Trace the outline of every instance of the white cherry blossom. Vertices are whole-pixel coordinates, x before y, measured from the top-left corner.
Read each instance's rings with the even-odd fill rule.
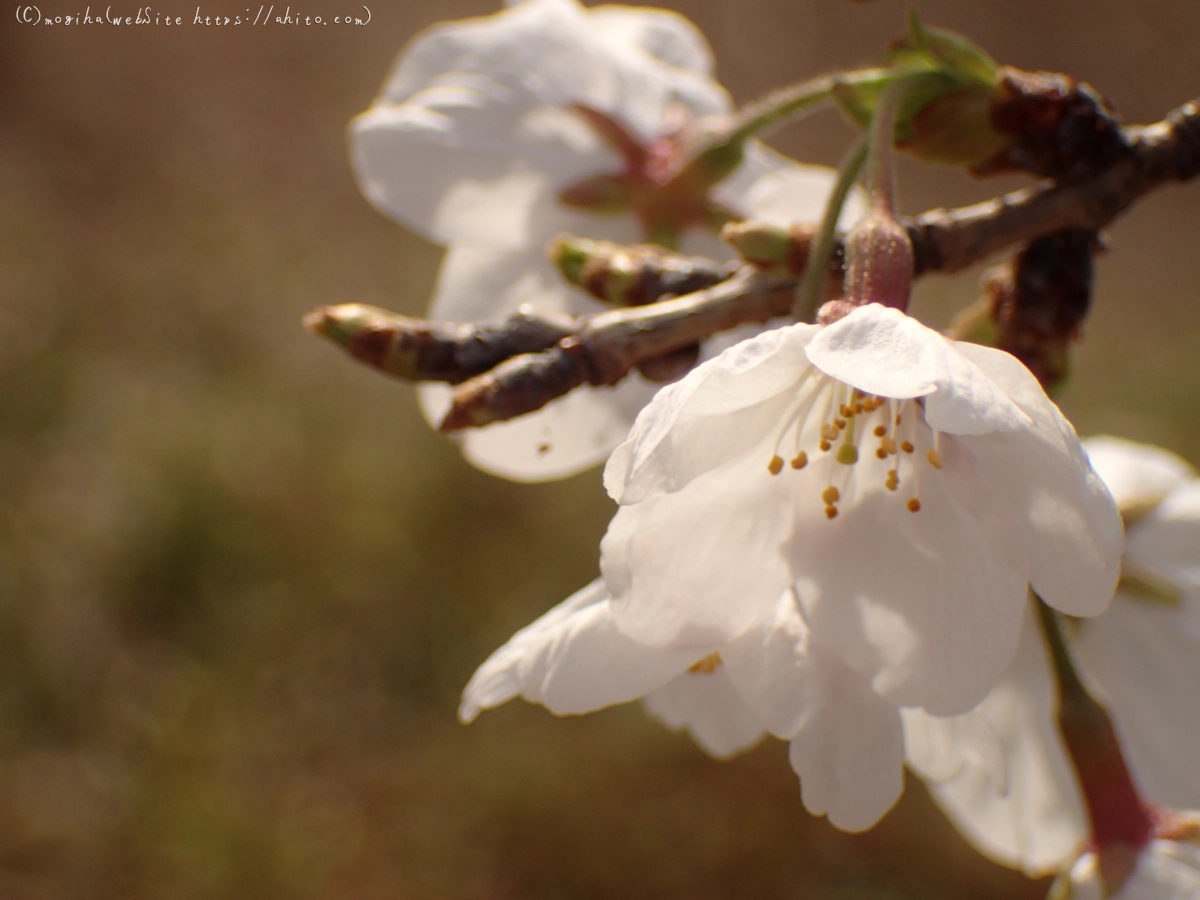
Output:
[[[1194,749],[1200,745],[1200,705],[1196,702],[1195,685],[1200,683],[1200,480],[1186,462],[1169,451],[1103,435],[1083,441],[1092,463],[1112,493],[1128,525],[1121,583],[1109,609],[1102,615],[1076,624],[1073,648],[1080,673],[1109,709],[1139,791],[1146,799],[1164,808],[1200,808],[1200,773]],[[1056,870],[1070,860],[1089,836],[1083,801],[1053,717],[1057,706],[1049,662],[1036,627],[1027,623],[1017,657],[998,685],[977,709],[961,717],[937,719],[915,710],[904,712],[910,765],[929,782],[934,797],[969,839],[989,857],[1037,876]],[[1003,766],[979,765],[980,757],[993,754],[997,741],[1004,758]]]
[[[362,191],[379,210],[447,248],[430,313],[436,320],[497,321],[526,303],[545,311],[596,312],[601,305],[563,280],[546,259],[546,245],[561,232],[633,245],[646,238],[633,211],[610,215],[567,207],[559,200],[563,189],[595,176],[621,172],[630,166],[576,108],[578,104],[613,121],[639,143],[660,152],[678,124],[731,110],[730,97],[712,77],[711,53],[699,31],[681,16],[664,10],[613,6],[585,8],[574,0],[524,0],[495,15],[437,25],[420,35],[402,52],[374,104],[350,125],[351,156]],[[476,466],[509,478],[534,481],[568,475],[601,462],[626,435],[634,417],[658,387],[633,374],[614,388],[582,388],[530,415],[463,434],[464,452]],[[712,200],[722,206],[780,224],[819,218],[834,176],[828,169],[800,166],[751,141],[743,164],[713,191]],[[726,259],[731,252],[708,233],[694,228],[684,233],[681,251]],[[426,417],[436,425],[449,405],[449,387],[426,384],[418,390]],[[846,216],[862,208],[856,198]]]
[[[767,732],[790,742],[789,758],[800,779],[804,807],[848,831],[868,828],[893,805],[902,788],[903,740],[899,710],[870,688],[869,682],[815,642],[802,620],[791,592],[784,593],[757,623],[734,641],[697,648],[666,649],[643,644],[622,633],[615,625],[612,602],[603,581],[597,580],[521,631],[484,662],[465,689],[459,715],[467,723],[482,711],[520,695],[560,715],[582,713],[640,698],[649,712],[674,729],[686,728],[713,757],[726,758],[755,745]]]
[[[1100,856],[1093,852],[1084,853],[1058,883],[1050,896],[1056,900],[1200,900],[1200,822],[1194,813],[1182,814],[1185,819],[1180,828],[1183,833],[1173,839],[1154,839],[1141,850],[1128,873],[1107,874]]]
[[[635,640],[669,650],[734,641],[765,616],[783,590],[794,586],[803,618],[815,638],[895,705],[922,707],[940,716],[966,712],[986,695],[1014,657],[1029,585],[1063,612],[1086,617],[1102,611],[1113,594],[1123,541],[1120,520],[1110,495],[1091,469],[1073,430],[1027,370],[1008,353],[949,340],[898,311],[871,303],[826,326],[800,324],[770,331],[733,347],[659,393],[639,416],[629,439],[615,451],[604,476],[608,491],[621,505],[603,542],[601,563],[617,628]]]

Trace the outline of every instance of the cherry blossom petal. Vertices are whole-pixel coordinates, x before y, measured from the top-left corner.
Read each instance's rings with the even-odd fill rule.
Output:
[[[731,678],[738,691],[750,702],[774,735],[792,741],[788,757],[800,778],[803,804],[814,815],[826,815],[834,825],[849,832],[869,829],[896,802],[902,790],[904,745],[899,711],[873,691],[868,681],[816,644],[800,617],[791,591],[786,591],[776,603],[774,615],[722,652]]]
[[[693,370],[680,381],[663,388],[639,416],[628,438],[614,453],[605,472],[605,486],[611,496],[620,503],[635,503],[657,494],[679,490],[704,473],[718,467],[761,442],[767,431],[778,421],[784,406],[792,401],[798,373],[807,367],[802,350],[820,329],[812,325],[795,325],[770,330],[740,343]],[[759,466],[765,466],[769,451]]]
[[[1115,589],[1124,542],[1123,526],[1111,496],[1089,464],[1072,427],[1048,398],[1030,371],[1007,353],[961,342],[956,347],[1027,414],[1034,424],[1028,429],[977,436],[964,435],[955,441],[964,451],[964,461],[954,474],[960,488],[969,480],[971,492],[983,491],[993,508],[990,512],[978,510],[980,522],[995,524],[1007,516],[1012,528],[1008,536],[993,536],[1012,547],[1012,535],[1025,535],[1022,557],[1028,560],[1030,584],[1046,602],[1069,615],[1092,616],[1104,611]],[[965,488],[959,497],[969,503]]]
[[[1075,645],[1078,660],[1090,682],[1094,683],[1113,714],[1115,725],[1128,755],[1135,781],[1149,799],[1172,808],[1200,808],[1200,771],[1196,764],[1196,748],[1200,746],[1200,707],[1197,703],[1196,686],[1200,681],[1200,598],[1188,597],[1172,605],[1119,591],[1116,599],[1104,616],[1083,622]],[[1200,553],[1200,545],[1193,545],[1193,555]]]
[[[920,480],[920,513],[910,513],[901,499],[883,489],[853,493],[850,485],[841,493],[858,498],[830,522],[811,499],[798,498],[785,551],[791,564],[801,608],[816,637],[856,670],[872,680],[874,689],[899,706],[921,706],[938,715],[962,713],[980,701],[1009,663],[1015,650],[1027,578],[995,553],[988,536],[950,490],[942,471]]]
[[[1116,890],[1111,890],[1111,882],[1102,874],[1098,856],[1094,852],[1085,853],[1071,869],[1068,878],[1069,885],[1063,895],[1070,900],[1197,900],[1200,896],[1200,843],[1189,841],[1154,840],[1141,850],[1135,868],[1127,880]]]
[[[583,713],[636,699],[666,684],[706,654],[701,652],[667,651],[638,644],[614,629],[608,595],[602,581],[595,581],[516,634],[481,665],[465,688],[459,711],[460,720],[470,723],[482,709],[497,706],[519,695],[560,715]]]
[[[1030,424],[1028,417],[947,339],[898,310],[870,303],[823,329],[807,346],[806,352],[811,363],[830,377],[870,394],[897,399],[925,397],[925,419],[933,430],[954,434],[981,434],[1025,428]]]
[[[1200,603],[1200,479],[1193,479],[1173,491],[1159,504],[1140,518],[1129,529],[1126,562],[1136,569],[1172,583],[1182,592],[1191,595]],[[1200,629],[1189,619],[1187,626],[1194,639],[1200,640]]]
[[[414,41],[399,58],[374,106],[351,124],[351,153],[364,193],[381,210],[438,241],[447,242],[459,236],[438,226],[444,200],[456,189],[492,182],[508,174],[538,172],[562,185],[588,174],[617,168],[619,161],[568,107],[579,102],[616,116],[644,139],[658,134],[668,105],[677,101],[698,115],[722,112],[729,108],[729,98],[718,85],[692,71],[664,64],[637,46],[626,42],[610,27],[596,27],[587,10],[573,0],[528,0],[493,16],[435,26]],[[660,21],[649,29],[658,33],[660,49],[669,44]]]
[[[720,664],[714,672],[686,672],[644,697],[643,704],[648,713],[673,730],[686,730],[707,753],[718,759],[728,759],[749,749],[761,741],[767,732],[758,716],[737,691]]]
[[[612,448],[626,436],[638,412],[659,387],[632,374],[614,387],[584,387],[573,391],[532,414],[479,428],[466,430],[454,435],[468,461],[478,469],[518,482],[536,482],[566,477],[600,464],[609,456]],[[445,385],[426,384],[420,387],[418,393],[424,418],[436,427],[449,407],[452,389]]]
[[[619,628],[640,642],[665,647],[695,647],[723,644],[733,640],[768,614],[791,580],[789,568],[777,546],[786,535],[790,511],[774,497],[774,487],[764,473],[761,462],[750,454],[730,472],[729,467],[695,479],[689,491],[660,495],[618,510],[601,545],[601,570],[612,593],[614,615]]]
[[[1173,489],[1196,477],[1196,471],[1188,462],[1169,450],[1108,435],[1087,437],[1082,443],[1093,468],[1102,479],[1122,511],[1132,508],[1142,510],[1163,500]]]
[[[1036,624],[1028,611],[1024,617],[1018,651],[1008,671],[977,709],[950,719],[938,719],[918,710],[904,710],[909,763],[927,780],[933,797],[963,833],[982,853],[1003,864],[1020,868],[1033,877],[1057,870],[1080,848],[1088,834],[1086,814],[1055,720],[1056,692]]]
[[[711,75],[714,65],[711,51],[703,35],[696,26],[680,14],[664,9],[606,5],[588,9],[589,24],[604,34],[605,38],[617,45],[634,45],[659,62],[670,67],[703,75]]]

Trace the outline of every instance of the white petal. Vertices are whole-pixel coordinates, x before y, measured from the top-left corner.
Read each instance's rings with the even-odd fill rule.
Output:
[[[643,704],[647,712],[674,730],[686,730],[707,753],[718,759],[727,759],[753,747],[767,734],[758,716],[735,689],[723,666],[710,673],[686,672],[644,697]]]
[[[1194,594],[1200,592],[1200,480],[1192,480],[1175,489],[1161,502],[1130,527],[1125,558],[1127,564],[1175,585],[1184,592]],[[1192,634],[1200,635],[1199,629]]]
[[[518,633],[488,658],[472,677],[464,692],[458,715],[464,723],[473,720],[482,709],[491,708],[519,695],[560,715],[583,713],[636,699],[664,685],[702,657],[704,653],[671,651],[646,647],[625,637],[614,628],[607,591],[598,579]]]
[[[465,224],[484,225],[485,233],[503,238],[500,227],[486,231],[486,220],[464,215],[480,197],[509,198],[514,205],[504,218],[523,216],[522,190],[533,191],[529,178],[554,192],[585,176],[618,170],[621,163],[580,118],[567,111],[571,103],[583,103],[616,117],[644,139],[660,132],[668,105],[677,101],[701,116],[728,109],[728,97],[715,83],[694,73],[662,64],[637,46],[622,44],[591,24],[585,9],[571,0],[531,0],[493,16],[436,26],[417,38],[400,57],[375,105],[350,125],[351,156],[364,194],[381,210],[439,242],[480,235],[478,226],[465,235],[456,230]],[[492,209],[504,209],[499,199],[491,199]]]
[[[962,503],[975,503],[969,494],[984,491],[992,510],[974,509],[980,521],[987,527],[1010,517],[1007,534],[992,534],[995,542],[1011,543],[1016,535],[1024,538],[1030,584],[1047,602],[1069,615],[1092,616],[1104,610],[1114,591],[1124,544],[1123,527],[1114,502],[1096,473],[1092,470],[1072,428],[1027,369],[1007,353],[962,342],[956,346],[1023,410],[1034,423],[1031,428],[982,436],[962,436],[955,441],[964,450],[964,463],[952,475]]]
[[[479,428],[467,429],[455,435],[468,462],[484,471],[518,482],[537,482],[567,477],[601,464],[627,435],[637,413],[659,387],[634,374],[612,387],[585,387],[577,389],[531,414]],[[418,387],[418,394],[426,420],[436,426],[449,407],[452,389],[445,385],[423,384]]]
[[[1088,437],[1082,441],[1092,466],[1105,483],[1120,509],[1142,509],[1160,502],[1172,489],[1197,476],[1191,464],[1169,450],[1108,435]]]
[[[933,797],[968,839],[986,855],[1000,863],[1020,868],[1033,877],[1055,871],[1072,856],[1087,837],[1086,817],[1073,774],[1055,724],[1056,695],[1039,634],[1030,614],[1025,615],[1018,652],[1009,671],[977,709],[953,719],[936,719],[916,710],[904,711],[910,763],[928,782]],[[998,768],[995,761],[997,743],[1003,765]]]
[[[1200,896],[1200,846],[1192,841],[1153,840],[1141,850],[1136,867],[1128,879],[1115,892],[1110,892],[1094,851],[1084,854],[1071,869],[1069,875],[1071,900],[1198,900]]]
[[[605,472],[605,486],[611,496],[620,503],[634,503],[663,492],[676,491],[704,473],[718,467],[763,441],[769,430],[777,428],[782,410],[801,390],[801,378],[808,369],[802,348],[819,330],[818,326],[795,325],[771,330],[740,343],[692,370],[681,380],[662,389],[638,417],[627,441],[615,452]],[[765,467],[770,452],[759,463]]]
[[[706,75],[711,74],[713,67],[711,50],[699,29],[686,18],[672,11],[652,8],[617,6],[600,6],[588,10],[589,24],[615,43],[635,45],[658,61],[668,66]]]
[[[1200,706],[1195,695],[1200,679],[1200,598],[1184,598],[1177,607],[1120,592],[1105,615],[1082,623],[1076,647],[1078,661],[1091,682],[1098,686],[1112,713],[1116,727],[1129,756],[1134,779],[1151,800],[1175,809],[1200,807],[1200,770],[1196,763],[1200,739]]]
[[[942,336],[898,310],[870,303],[823,329],[806,348],[809,360],[826,374],[869,394],[896,399],[927,397],[924,417],[933,430],[954,434],[982,434],[1000,430],[1020,429],[1029,425],[1029,418],[983,373]]]
[[[919,475],[920,512],[913,514],[906,508],[903,494],[892,493],[873,481],[863,484],[858,479],[874,477],[873,458],[852,466],[844,489],[840,512],[832,522],[824,520],[817,485],[795,501],[793,533],[785,547],[791,563],[801,607],[818,641],[836,651],[849,665],[873,680],[875,689],[899,706],[922,706],[941,716],[963,712],[981,700],[1012,659],[1027,591],[1026,577],[1001,556],[971,513],[961,506],[946,477],[957,466],[952,445],[945,444],[945,471],[937,472],[920,460],[912,464],[928,473]],[[825,465],[810,466],[818,476]],[[902,471],[902,478],[913,478],[914,472]]]
[[[803,803],[813,815],[826,815],[834,825],[849,832],[869,829],[896,802],[903,787],[903,739],[899,711],[872,691],[869,682],[815,643],[801,619],[790,590],[778,600],[772,617],[722,652],[732,681],[763,718],[772,734],[792,741],[788,757],[800,778]]]
[[[693,482],[690,490],[657,496],[618,510],[601,545],[601,569],[613,595],[614,614],[619,627],[636,640],[659,646],[692,647],[723,644],[737,637],[767,614],[790,581],[789,570],[777,545],[786,536],[790,509],[779,501],[762,461],[749,456],[736,467],[710,473]],[[759,479],[743,469],[750,464]]]

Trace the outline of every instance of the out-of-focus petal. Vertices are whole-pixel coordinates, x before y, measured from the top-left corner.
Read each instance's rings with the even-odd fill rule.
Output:
[[[718,759],[728,759],[756,745],[766,734],[766,730],[757,715],[736,690],[722,666],[718,665],[714,672],[686,672],[644,698],[643,705],[649,713],[673,730],[686,730],[707,753]]]
[[[1171,605],[1120,591],[1105,615],[1081,623],[1075,646],[1079,663],[1110,709],[1129,760],[1134,780],[1150,800],[1171,808],[1200,808],[1200,769],[1197,765],[1197,752],[1200,747],[1200,709],[1195,690],[1200,681],[1200,598],[1186,597]]]
[[[1169,450],[1108,435],[1098,435],[1083,439],[1082,444],[1088,455],[1092,466],[1104,482],[1122,512],[1129,509],[1144,510],[1164,499],[1173,489],[1196,477],[1196,471],[1188,462]]]

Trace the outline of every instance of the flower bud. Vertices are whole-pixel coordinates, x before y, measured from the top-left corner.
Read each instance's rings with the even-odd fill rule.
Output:
[[[744,260],[762,269],[795,276],[804,271],[816,234],[816,226],[809,224],[795,224],[785,227],[754,220],[726,224],[721,233],[721,238],[733,247]]]
[[[884,91],[898,78],[905,78],[908,86],[897,116],[896,146],[913,156],[929,162],[970,167],[980,165],[996,156],[1013,143],[1013,137],[998,130],[992,123],[992,104],[1001,94],[1001,67],[982,49],[955,32],[923,26],[913,18],[908,36],[890,49],[883,67],[845,74],[839,77],[832,94],[844,111],[856,124],[866,128]]]

